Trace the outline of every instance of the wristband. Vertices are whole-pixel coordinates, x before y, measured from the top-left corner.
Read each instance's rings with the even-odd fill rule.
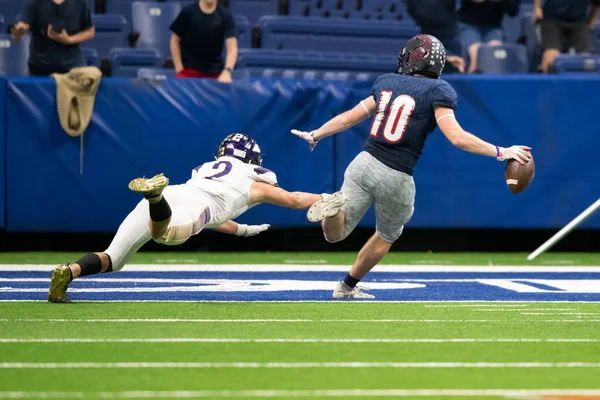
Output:
[[[496,158],[499,158],[500,156],[500,147],[498,146],[496,146],[497,154]]]

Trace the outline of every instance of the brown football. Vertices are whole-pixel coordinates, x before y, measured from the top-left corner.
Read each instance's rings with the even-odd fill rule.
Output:
[[[528,187],[533,179],[535,172],[535,165],[533,156],[528,163],[522,165],[517,161],[512,159],[506,162],[505,173],[506,184],[513,194],[517,194],[520,193]]]

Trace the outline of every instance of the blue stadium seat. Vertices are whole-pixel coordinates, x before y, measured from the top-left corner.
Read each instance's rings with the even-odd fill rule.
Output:
[[[83,56],[86,61],[86,65],[89,66],[93,66],[100,67],[100,58],[99,58],[97,50],[92,48],[82,47],[81,50]]]
[[[139,79],[160,80],[171,79],[176,77],[176,73],[174,69],[156,68],[140,68],[137,72],[137,76]]]
[[[238,48],[248,48],[252,47],[252,28],[247,18],[243,15],[234,15],[235,22],[238,32]]]
[[[519,13],[515,17],[511,17],[505,16],[503,19],[502,24],[505,34],[505,41],[508,43],[516,43],[526,35],[525,27],[527,26],[523,23],[523,16],[528,15],[530,19],[532,14],[533,9],[533,5],[525,3],[526,4],[520,3]]]
[[[3,16],[6,24],[10,24],[16,22],[17,22],[17,16],[23,12],[25,2],[22,0],[0,0],[0,12]],[[2,33],[6,33],[3,30]]]
[[[111,72],[112,77],[127,77],[132,78],[137,77],[137,71],[141,68],[145,67],[154,68],[162,68],[162,60],[157,50],[130,49],[128,48],[118,48],[110,50]]]
[[[236,69],[245,69],[254,77],[269,77],[315,79],[356,80],[368,80],[372,77],[396,70],[396,56],[383,56],[372,54],[330,53],[268,50],[262,49],[253,49],[240,52]]]
[[[600,55],[558,55],[554,62],[555,71],[560,74],[565,73],[596,73],[600,72]]]
[[[333,51],[355,53],[378,53],[397,54],[407,40],[420,32],[419,28],[412,22],[380,21],[376,24],[369,21],[337,19],[275,16],[261,18],[262,48],[286,50],[302,50]]]
[[[528,73],[528,63],[527,48],[522,45],[507,43],[501,46],[492,46],[484,45],[480,46],[478,53],[478,68],[482,73],[491,74],[505,74]]]
[[[127,22],[127,27],[128,31],[131,31],[132,15],[132,5],[135,0],[106,0],[106,7],[105,12],[108,14],[114,14],[123,15]]]
[[[123,15],[103,14],[93,14],[92,16],[96,31],[95,37],[86,43],[85,46],[87,47],[96,49],[100,58],[104,58],[108,57],[111,49],[119,47],[128,47],[128,40],[127,23]]]
[[[9,34],[0,34],[0,74],[8,77],[15,76],[28,76],[28,68],[29,46],[30,36],[26,35],[19,43],[12,40]]]
[[[147,2],[135,1],[132,7],[132,18],[133,30],[140,33],[140,35],[137,47],[141,49],[156,49],[163,58],[170,58],[170,50],[169,46],[171,34],[169,27],[179,14],[182,8],[180,3],[176,2],[168,3]]]
[[[4,17],[3,15],[0,15],[0,32],[4,33],[5,31],[6,33],[6,27]]]
[[[241,14],[247,17],[251,25],[255,25],[263,15],[278,15],[279,0],[236,0],[234,3],[229,5],[229,8],[233,14]]]
[[[359,11],[358,15],[365,19],[372,20],[400,20],[404,19],[409,20],[407,12],[404,3],[398,0],[370,0],[366,1],[362,1],[361,4],[362,7]],[[357,15],[354,12],[353,15]]]

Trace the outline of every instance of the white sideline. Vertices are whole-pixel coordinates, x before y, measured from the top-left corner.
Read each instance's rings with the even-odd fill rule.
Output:
[[[0,392],[0,398],[58,398],[62,399],[83,398],[100,398],[104,399],[125,398],[133,399],[138,398],[243,398],[300,397],[304,398],[321,397],[492,397],[525,398],[544,396],[600,396],[600,390],[594,389],[458,389],[347,389],[345,390],[213,390],[191,391],[133,391],[111,392],[29,392],[21,391],[7,392]]]
[[[399,319],[187,319],[165,318],[158,319],[148,318],[126,319],[60,319],[52,318],[48,319],[38,318],[0,318],[0,322],[69,322],[92,323],[130,323],[134,322],[145,323],[324,323],[427,323],[507,323],[511,324],[520,323],[547,323],[556,322],[560,323],[569,322],[600,322],[600,319],[578,319],[520,320],[514,321],[503,319]]]
[[[421,338],[414,339],[408,338],[314,338],[296,339],[292,338],[0,338],[0,343],[600,343],[600,339],[572,338],[466,338],[431,339]]]
[[[158,368],[163,369],[183,368],[188,369],[218,369],[223,368],[246,369],[291,369],[314,368],[566,368],[600,368],[600,363],[596,362],[77,362],[55,363],[11,362],[1,362],[0,369],[101,369],[105,368],[138,369]]]
[[[350,265],[315,265],[293,264],[129,264],[122,271],[137,272],[258,272],[347,272]],[[556,272],[589,272],[596,273],[600,272],[600,266],[491,266],[487,265],[475,266],[424,265],[381,265],[372,273],[383,272]],[[47,272],[52,270],[57,264],[0,264],[0,272],[29,271],[38,271]]]

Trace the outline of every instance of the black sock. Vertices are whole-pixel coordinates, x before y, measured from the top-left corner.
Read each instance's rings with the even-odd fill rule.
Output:
[[[162,197],[161,200],[156,203],[149,203],[150,211],[150,219],[155,222],[161,222],[166,220],[171,217],[172,214],[171,209],[168,203],[164,197]]]
[[[79,259],[76,263],[80,266],[81,270],[80,276],[86,276],[100,273],[102,268],[102,263],[100,257],[94,253],[90,253]]]
[[[352,288],[354,288],[360,281],[360,279],[357,279],[351,276],[349,272],[344,279],[344,283],[348,286]]]

